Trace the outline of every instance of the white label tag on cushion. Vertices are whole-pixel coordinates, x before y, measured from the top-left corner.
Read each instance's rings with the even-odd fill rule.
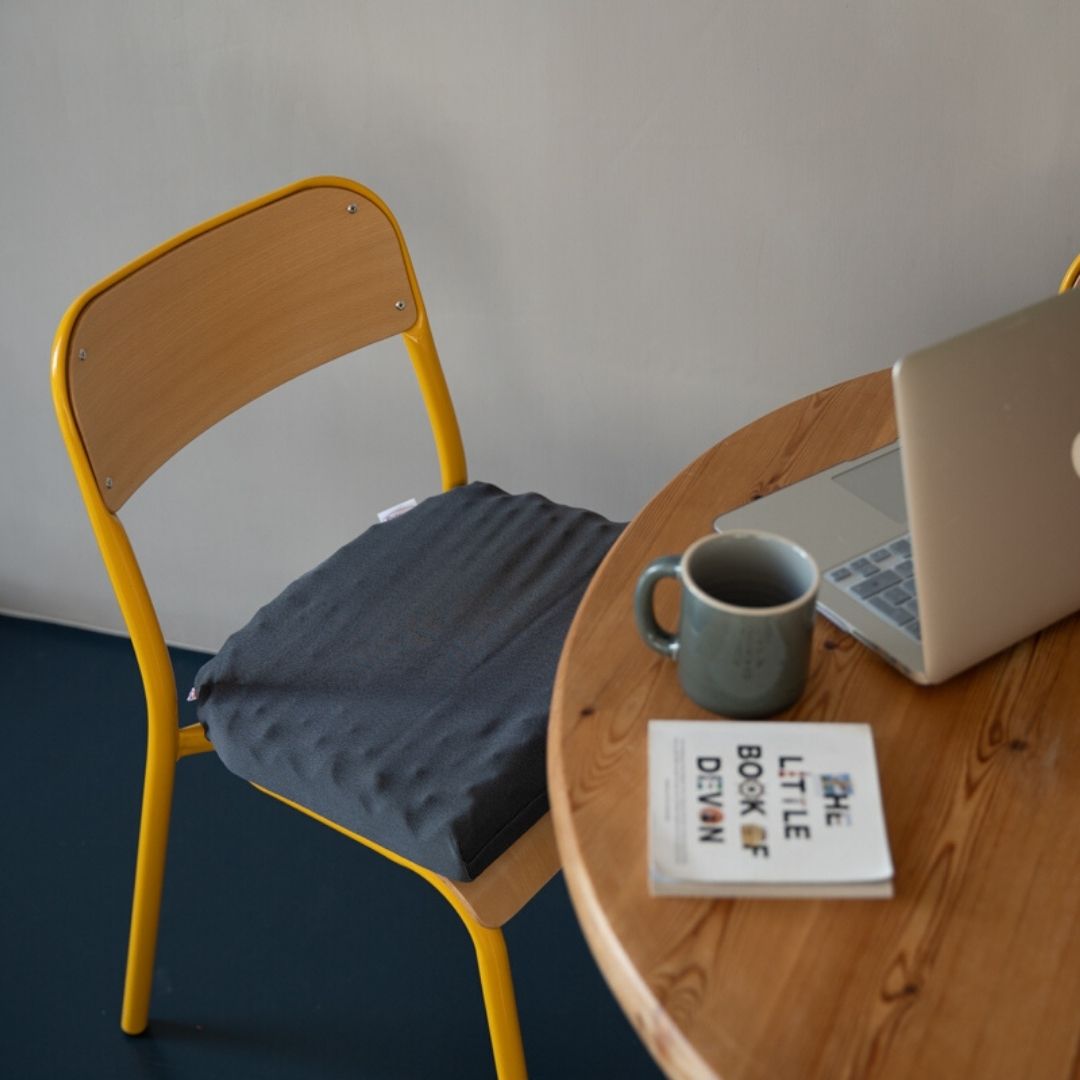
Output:
[[[380,523],[385,523],[407,512],[418,505],[416,498],[411,498],[378,513],[378,519]]]

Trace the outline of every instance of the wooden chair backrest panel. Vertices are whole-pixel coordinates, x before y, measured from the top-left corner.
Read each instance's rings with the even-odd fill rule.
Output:
[[[204,431],[246,403],[306,371],[356,349],[408,330],[417,320],[417,305],[397,230],[384,211],[354,191],[330,186],[301,189],[198,234],[120,279],[91,300],[74,322],[67,359],[72,407],[102,498],[114,513],[161,464]]]

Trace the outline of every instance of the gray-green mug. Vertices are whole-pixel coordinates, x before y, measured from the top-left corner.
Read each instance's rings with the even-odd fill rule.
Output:
[[[735,718],[762,717],[778,713],[795,702],[805,686],[820,573],[812,557],[796,543],[774,534],[751,530],[731,530],[700,538],[681,555],[656,558],[642,573],[635,591],[635,611],[639,632],[649,647],[676,661],[679,680],[688,696],[706,709]],[[679,628],[673,634],[657,623],[653,603],[654,591],[661,578],[673,577],[681,583]]]

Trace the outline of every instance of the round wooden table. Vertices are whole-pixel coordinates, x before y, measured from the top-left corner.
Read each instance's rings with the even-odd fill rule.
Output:
[[[651,717],[707,717],[681,693],[672,664],[646,648],[634,629],[631,600],[637,574],[655,556],[679,552],[709,530],[716,514],[896,438],[888,374],[880,373],[848,382],[782,408],[723,441],[676,476],[639,514],[610,553],[586,595],[567,639],[554,692],[548,747],[549,788],[557,840],[576,913],[610,987],[659,1065],[671,1077],[770,1078],[1075,1078],[1080,1076],[1080,617],[1074,616],[937,688],[919,688],[819,616],[807,691],[786,719],[869,722],[874,732],[896,879],[892,901],[697,900],[649,897],[646,878],[646,721]],[[677,598],[673,588],[658,598],[661,617],[674,624]]]

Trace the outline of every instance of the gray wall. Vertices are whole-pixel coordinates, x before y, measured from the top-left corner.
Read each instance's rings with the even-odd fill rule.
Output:
[[[0,434],[0,609],[114,629],[120,624],[57,433],[47,389],[49,343],[63,309],[87,285],[185,226],[294,179],[327,171],[369,184],[393,207],[409,240],[465,433],[472,475],[628,518],[674,471],[730,431],[791,398],[889,363],[900,353],[1051,293],[1080,240],[1080,6],[1073,0],[910,0],[726,2],[242,0],[0,0]],[[390,342],[277,391],[175,458],[124,512],[171,640],[211,648],[287,580],[366,525],[381,507],[437,489],[437,475],[404,350]]]

